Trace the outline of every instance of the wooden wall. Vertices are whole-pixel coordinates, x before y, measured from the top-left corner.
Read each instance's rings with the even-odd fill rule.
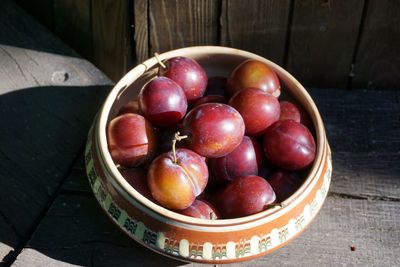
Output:
[[[390,0],[254,0],[250,1],[234,0],[15,0],[30,11],[35,16],[81,54],[89,59],[113,79],[117,80],[129,69],[137,63],[152,56],[154,52],[162,52],[186,46],[199,45],[224,45],[243,49],[263,55],[287,69],[301,82],[307,86],[335,88],[357,88],[400,89],[400,1]]]

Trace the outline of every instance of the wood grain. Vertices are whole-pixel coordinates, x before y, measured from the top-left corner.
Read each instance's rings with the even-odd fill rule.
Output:
[[[400,262],[398,255],[400,248],[397,244],[400,237],[400,227],[398,215],[400,207],[397,202],[374,201],[347,199],[329,195],[326,202],[310,227],[297,239],[287,246],[255,262],[244,264],[250,266],[273,266],[278,262],[280,266],[399,266]],[[354,252],[350,250],[351,245],[357,248]],[[238,264],[233,266],[243,266]]]
[[[41,266],[51,264],[57,266],[60,264],[71,264],[83,266],[173,266],[182,265],[183,263],[168,259],[145,248],[123,234],[105,215],[96,201],[93,196],[80,196],[60,195],[55,202],[33,236],[28,245],[29,249],[25,249],[18,257],[13,266]]]
[[[120,80],[132,64],[131,59],[132,54],[128,27],[129,27],[128,12],[133,12],[128,9],[128,2],[125,0],[113,1],[115,0],[92,0],[92,27],[93,63],[98,67],[113,80],[116,81]]]
[[[385,1],[370,0],[368,3],[364,26],[361,37],[360,45],[356,57],[354,72],[354,77],[351,86],[353,88],[395,89],[400,89],[399,79],[400,81],[400,49],[400,1],[383,0]]]
[[[219,24],[218,1],[209,0],[195,1],[197,0],[180,1],[176,1],[160,0],[162,1],[149,0],[150,32],[150,53],[152,56],[154,52],[164,52],[169,50],[187,46],[202,45],[214,45],[218,44],[218,26]]]
[[[349,92],[346,90],[332,89],[331,93],[329,89],[310,89],[309,91],[322,115],[329,141],[333,150],[337,152],[367,153],[381,153],[385,154],[396,153],[400,152],[400,138],[399,134],[400,128],[399,120],[400,116],[400,93],[396,91],[355,90]]]
[[[398,163],[400,160],[400,152],[394,153],[376,153],[372,152],[359,154],[360,153],[334,151],[333,157],[334,175],[331,191],[335,193],[350,197],[356,198],[373,200],[375,199],[400,201],[400,167]]]
[[[384,201],[373,201],[343,198],[329,195],[321,211],[309,228],[292,243],[272,254],[253,261],[240,264],[233,264],[227,266],[274,266],[278,261],[280,266],[336,266],[340,265],[355,266],[398,266],[400,262],[398,256],[400,249],[397,242],[400,238],[400,225],[399,221],[400,206],[398,202]],[[29,248],[24,250],[18,257],[14,266],[33,266],[72,264],[88,266],[181,266],[199,266],[195,264],[187,264],[169,259],[152,252],[129,239],[112,224],[92,197],[61,195],[53,205],[28,244]],[[356,251],[352,252],[349,246],[356,246]]]
[[[283,61],[285,50],[286,34],[288,25],[290,0],[281,1],[279,0],[271,0],[265,1],[261,0],[251,1],[229,0],[222,0],[221,25],[221,45],[238,48],[253,52],[263,56],[271,60],[280,65],[283,65]]]
[[[148,0],[134,0],[134,18],[135,40],[135,50],[136,54],[135,58],[136,64],[138,64],[149,58],[149,39],[148,10]]]
[[[80,54],[86,58],[91,59],[92,57],[92,42],[90,14],[91,11],[90,6],[90,0],[54,0],[54,31],[63,41],[74,49]]]
[[[325,87],[345,88],[346,86],[351,66],[353,54],[356,44],[356,40],[361,20],[363,1],[355,0],[346,1],[322,0],[306,0],[304,1],[294,1],[293,21],[291,29],[291,35],[288,54],[288,70],[302,83],[308,86]]]
[[[61,181],[66,178],[72,163],[82,148],[90,124],[106,93],[110,88],[111,82],[89,62],[80,58],[76,53],[47,31],[12,2],[7,0],[1,0],[0,5],[0,74],[0,179],[0,220],[5,220],[8,226],[11,226],[10,236],[0,234],[0,248],[4,254],[3,245],[14,249],[27,239],[58,187]]]
[[[91,64],[87,61],[80,58],[74,51],[63,44],[60,39],[51,34],[41,25],[35,21],[16,5],[7,0],[0,1],[0,33],[0,74],[2,78],[0,85],[0,94],[4,94],[19,89],[37,86],[71,86],[110,85],[109,79]]]

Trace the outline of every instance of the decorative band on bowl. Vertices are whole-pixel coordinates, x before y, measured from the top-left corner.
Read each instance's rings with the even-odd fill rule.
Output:
[[[87,176],[91,187],[98,202],[112,220],[128,235],[140,243],[156,251],[172,256],[189,260],[206,261],[224,261],[234,259],[250,257],[260,254],[273,249],[292,239],[306,227],[316,215],[326,198],[330,183],[332,167],[330,150],[328,148],[327,163],[327,168],[324,174],[322,186],[317,191],[311,203],[306,204],[299,216],[290,219],[284,226],[279,229],[275,228],[271,231],[261,235],[254,235],[250,239],[237,241],[233,240],[229,241],[224,244],[214,244],[211,242],[205,242],[201,244],[197,242],[192,242],[188,239],[183,239],[177,240],[169,237],[163,232],[156,231],[143,223],[130,216],[124,209],[119,206],[108,192],[96,172],[93,160],[92,151],[92,137],[93,125],[88,136],[85,152],[85,160]]]

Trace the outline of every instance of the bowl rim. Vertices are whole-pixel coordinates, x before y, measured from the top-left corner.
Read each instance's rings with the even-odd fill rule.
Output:
[[[245,58],[251,58],[262,61],[272,68],[291,93],[299,101],[298,97],[302,97],[305,102],[309,105],[309,114],[313,122],[315,129],[317,149],[314,162],[305,180],[302,185],[294,194],[277,206],[255,214],[243,217],[230,219],[208,220],[186,216],[167,209],[151,201],[142,195],[136,190],[125,180],[112,159],[107,146],[106,130],[109,113],[114,103],[126,88],[147,71],[157,66],[158,62],[156,58],[152,57],[137,66],[131,70],[113,87],[100,110],[94,135],[96,139],[98,156],[105,164],[103,165],[106,169],[104,172],[107,178],[118,191],[132,204],[137,203],[142,210],[157,216],[161,216],[162,220],[179,222],[191,226],[217,227],[220,231],[222,227],[226,227],[246,224],[250,226],[261,219],[271,221],[295,207],[307,194],[320,177],[319,173],[322,172],[326,147],[325,132],[321,116],[313,100],[304,87],[288,72],[278,65],[265,58],[250,52],[234,48],[218,46],[192,46],[169,51],[158,55],[159,59],[164,60],[177,56],[189,56],[186,54],[203,54],[208,56],[217,55],[235,55]]]

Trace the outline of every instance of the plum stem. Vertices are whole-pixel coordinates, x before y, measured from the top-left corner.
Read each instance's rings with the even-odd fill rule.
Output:
[[[172,141],[172,148],[174,160],[174,163],[177,164],[176,147],[176,142],[188,138],[188,136],[186,135],[181,136],[179,131],[177,132],[176,132]]]
[[[168,68],[167,67],[161,60],[158,53],[154,53],[154,55],[160,66],[164,69]]]

